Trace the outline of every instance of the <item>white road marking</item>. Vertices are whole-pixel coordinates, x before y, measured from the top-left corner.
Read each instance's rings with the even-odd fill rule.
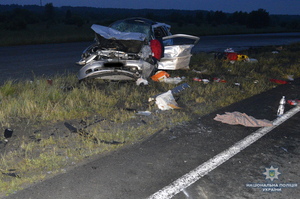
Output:
[[[188,199],[189,197],[189,195],[185,189],[182,190],[184,194]]]
[[[240,141],[231,146],[231,147],[215,156],[188,173],[178,179],[162,189],[147,198],[150,199],[164,199],[171,198],[183,190],[188,187],[207,174],[244,149],[249,146],[262,137],[275,128],[300,111],[300,106],[297,106],[289,111],[285,114],[283,116],[279,117],[273,121],[273,126],[267,127],[263,127],[254,132]]]

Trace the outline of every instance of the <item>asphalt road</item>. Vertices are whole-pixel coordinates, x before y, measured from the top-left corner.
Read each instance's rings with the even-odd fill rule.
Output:
[[[0,76],[0,86],[8,79],[20,80],[21,79],[32,79],[36,76],[51,76],[57,74],[63,74],[67,72],[72,73],[77,73],[81,67],[75,64],[80,58],[82,51],[94,42],[89,42],[68,43],[54,44],[36,45],[20,46],[0,47],[0,67],[1,71]],[[300,42],[300,33],[281,33],[277,34],[266,34],[244,35],[232,35],[210,36],[202,36],[197,44],[193,49],[193,52],[212,52],[210,51],[222,52],[227,48],[231,47],[236,51],[244,50],[250,47],[254,47],[270,45],[280,45],[289,44],[295,42]]]
[[[14,46],[4,47],[0,47],[0,66],[1,70],[0,79],[0,84],[3,84],[5,80],[11,79],[15,80],[26,79],[32,80],[36,76],[45,76],[47,77],[58,74],[63,74],[67,72],[72,73],[76,73],[80,70],[80,66],[76,65],[76,61],[79,61],[82,51],[93,42],[79,42],[77,43],[47,44],[43,45]]]
[[[300,42],[300,33],[273,33],[271,34],[256,34],[234,35],[227,35],[211,36],[207,36],[201,37],[198,43],[193,50],[196,52],[211,52],[209,51],[223,52],[227,48],[231,48],[235,50],[235,51],[239,51],[251,48],[251,47],[270,46],[274,45],[275,46],[286,45],[297,42]]]

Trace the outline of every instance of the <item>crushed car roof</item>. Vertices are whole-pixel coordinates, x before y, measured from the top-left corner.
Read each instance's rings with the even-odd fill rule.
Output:
[[[165,26],[168,28],[172,27],[171,26],[164,23],[155,22],[151,20],[143,18],[138,17],[134,17],[116,21],[109,26],[108,27],[95,24],[93,24],[91,28],[98,34],[105,38],[106,39],[129,40],[135,40],[142,41],[146,38],[149,37],[154,28],[161,26]]]
[[[129,18],[117,21],[110,25],[110,26],[116,23],[118,23],[122,21],[129,21],[127,22],[134,21],[140,21],[138,22],[146,23],[152,26],[153,27],[166,26],[167,28],[171,28],[171,26],[167,24],[159,22],[156,22],[152,20],[144,18],[138,17],[132,17],[134,18]]]
[[[133,40],[144,41],[147,36],[146,34],[135,32],[122,32],[109,27],[93,24],[91,28],[97,33],[103,37],[107,39],[127,40]]]

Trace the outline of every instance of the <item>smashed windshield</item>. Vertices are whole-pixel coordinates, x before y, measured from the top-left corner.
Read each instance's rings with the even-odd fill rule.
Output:
[[[144,21],[136,19],[137,20],[126,20],[118,21],[114,23],[109,27],[112,28],[121,32],[128,32],[143,33],[147,35],[148,41],[150,40],[151,36],[151,28],[150,24],[144,22]]]

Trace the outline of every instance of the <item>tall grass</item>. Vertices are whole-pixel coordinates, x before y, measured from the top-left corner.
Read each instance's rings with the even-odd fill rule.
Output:
[[[116,103],[116,99],[112,98],[108,100],[108,95],[103,91],[95,89],[89,89],[84,85],[78,85],[76,76],[64,76],[58,77],[59,76],[53,78],[53,85],[48,84],[47,79],[42,79],[36,78],[34,81],[20,82],[14,84],[12,80],[9,81],[2,86],[0,90],[1,104],[0,117],[1,121],[16,117],[25,118],[35,121],[60,120],[77,118],[78,117],[85,117],[89,115],[93,112],[98,113],[105,108],[104,114],[109,114],[114,110],[114,106]]]

